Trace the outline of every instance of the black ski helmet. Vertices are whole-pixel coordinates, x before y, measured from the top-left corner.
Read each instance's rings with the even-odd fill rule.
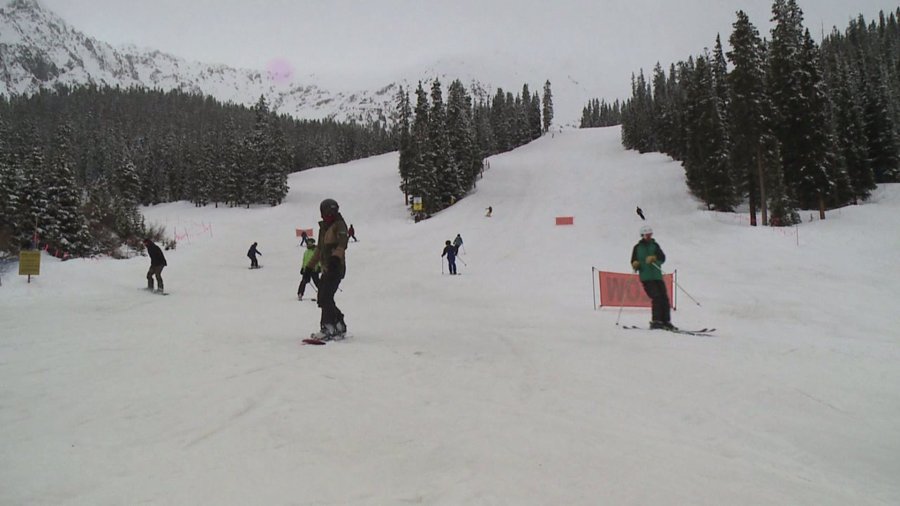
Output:
[[[338,212],[339,208],[338,203],[334,199],[328,198],[320,202],[320,212],[322,217],[331,216],[336,216]]]

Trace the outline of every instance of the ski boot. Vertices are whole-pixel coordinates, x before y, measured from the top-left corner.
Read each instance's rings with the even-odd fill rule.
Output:
[[[334,325],[329,324],[325,324],[321,326],[321,327],[319,332],[314,333],[310,335],[310,339],[314,339],[322,341],[329,341],[334,340],[334,336],[336,335],[336,330]]]

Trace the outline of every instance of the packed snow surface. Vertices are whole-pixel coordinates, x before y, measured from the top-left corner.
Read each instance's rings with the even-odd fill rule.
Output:
[[[163,273],[169,297],[143,292],[148,258],[59,261],[45,255],[41,274],[30,283],[7,270],[0,293],[0,504],[222,504],[799,505],[900,505],[900,267],[900,185],[882,185],[867,203],[827,213],[829,217],[786,230],[746,226],[746,216],[708,212],[686,193],[681,166],[662,156],[623,151],[618,128],[560,132],[494,158],[474,194],[418,225],[408,219],[400,192],[396,153],[291,175],[288,200],[277,208],[231,209],[176,203],[145,209],[146,217],[181,238]],[[593,309],[591,268],[625,272],[640,227],[640,204],[680,283],[702,306],[680,293],[673,323],[685,328],[718,327],[714,337],[617,328],[617,308]],[[348,274],[337,297],[353,337],[345,342],[306,347],[299,341],[319,327],[316,303],[296,300],[300,257],[296,229],[316,226],[319,201],[334,197],[361,240],[348,248]],[[461,233],[460,276],[442,275],[442,244]],[[646,325],[649,310],[624,310],[619,324]],[[257,240],[263,269],[250,271],[245,252]],[[556,227],[555,216],[575,216],[575,226]]]

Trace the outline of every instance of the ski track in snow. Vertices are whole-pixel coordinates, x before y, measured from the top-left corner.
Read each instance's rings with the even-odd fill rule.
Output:
[[[147,220],[172,230],[212,229],[180,242],[163,274],[170,297],[152,297],[141,291],[149,259],[60,261],[44,256],[41,274],[30,285],[7,270],[0,293],[0,504],[495,504],[886,505],[900,503],[900,335],[895,300],[900,277],[892,252],[900,250],[900,185],[882,185],[867,204],[829,212],[828,219],[805,224],[789,231],[742,226],[740,216],[712,214],[686,194],[682,167],[662,155],[625,152],[617,128],[564,132],[490,159],[491,166],[472,195],[422,224],[408,221],[398,183],[396,153],[291,175],[288,200],[278,208],[217,209],[174,203],[145,209]],[[591,310],[590,267],[625,272],[641,223],[633,208],[642,206],[681,284],[704,305],[699,308],[680,292],[673,322],[685,328],[718,327],[714,338],[617,329],[618,309]],[[354,339],[318,347],[299,343],[318,326],[318,307],[295,301],[302,252],[293,230],[316,226],[319,200],[334,197],[361,239],[348,249],[348,274],[337,297]],[[442,243],[459,233],[466,241],[457,276],[440,275]],[[249,271],[245,251],[257,240],[265,269]],[[648,310],[624,310],[620,323],[644,325]],[[557,215],[574,215],[574,227],[554,227]]]

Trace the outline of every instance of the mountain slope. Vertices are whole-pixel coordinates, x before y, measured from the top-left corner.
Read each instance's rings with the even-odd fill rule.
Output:
[[[375,91],[333,92],[316,85],[289,82],[276,75],[265,72],[192,62],[161,52],[132,46],[117,48],[79,32],[35,0],[14,0],[0,11],[0,94],[32,94],[43,88],[66,85],[94,84],[100,86],[127,87],[136,86],[205,94],[223,100],[252,106],[263,94],[276,111],[300,118],[331,118],[344,121],[351,120],[359,122],[386,121],[393,107],[395,87],[391,85],[381,87]]]
[[[686,194],[681,166],[664,157],[624,152],[616,128],[563,132],[490,159],[491,166],[475,193],[430,219],[415,225],[406,216],[396,174],[396,153],[292,175],[287,203],[272,209],[212,209],[177,202],[146,209],[147,218],[181,237],[163,274],[171,296],[159,297],[142,292],[148,259],[56,261],[45,257],[42,275],[32,283],[6,275],[0,292],[0,427],[0,462],[7,485],[0,488],[0,503],[349,504],[508,504],[877,505],[898,503],[900,346],[892,292],[900,280],[890,255],[873,254],[873,246],[896,251],[900,238],[883,233],[900,228],[900,185],[881,186],[871,203],[828,213],[830,218],[787,230],[745,227],[739,215],[709,213]],[[699,338],[662,332],[619,330],[616,309],[591,310],[590,266],[625,272],[641,222],[633,211],[641,205],[685,288],[704,305],[700,308],[681,297],[675,324],[719,326],[716,337]],[[293,230],[314,225],[319,200],[333,196],[361,239],[348,250],[348,274],[337,297],[354,337],[347,342],[306,348],[297,341],[319,325],[316,305],[295,301],[300,253]],[[441,275],[441,246],[460,232],[466,242],[458,277]],[[244,251],[258,240],[263,270],[250,271]],[[643,324],[647,310],[626,310],[620,323]],[[574,215],[573,227],[554,227],[556,215]]]

